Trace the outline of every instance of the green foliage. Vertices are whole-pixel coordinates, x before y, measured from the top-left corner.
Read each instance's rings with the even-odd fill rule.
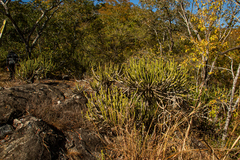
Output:
[[[203,107],[200,108],[199,113],[210,119],[215,118],[220,116],[222,119],[223,115],[221,115],[223,110],[225,110],[225,106],[228,104],[229,96],[230,91],[225,87],[220,86],[212,85],[212,87],[206,88],[203,89],[200,98],[201,103]],[[196,100],[199,94],[199,90],[194,90],[194,89],[188,94],[192,97],[189,97],[190,101],[191,103],[192,101],[192,105],[195,106]]]
[[[129,59],[128,63],[124,67],[125,71],[125,75],[127,84],[131,89],[137,91],[139,95],[143,96],[145,100],[152,104],[156,102],[154,101],[162,102],[166,100],[171,100],[175,96],[181,96],[187,91],[188,85],[188,69],[181,67],[176,63],[172,60],[166,61],[158,57],[145,56],[141,58],[134,57]]]
[[[106,65],[102,67],[100,66],[93,72],[94,76],[94,80],[90,84],[97,92],[89,98],[88,105],[89,110],[88,117],[97,121],[106,122],[112,126],[123,125],[126,120],[134,120],[134,124],[137,126],[145,125],[147,130],[153,119],[156,119],[158,115],[160,115],[162,111],[156,102],[161,102],[174,101],[173,99],[182,97],[187,89],[187,70],[180,67],[173,61],[165,61],[160,58],[147,56],[140,59],[132,58],[124,65],[123,70],[121,75],[121,69],[119,66],[112,63]],[[116,83],[121,84],[121,87],[117,87]]]
[[[134,115],[134,109],[132,106],[133,102],[133,98],[129,98],[125,95],[123,94],[122,90],[117,88],[118,87],[114,87],[111,89],[106,90],[101,87],[98,95],[97,93],[96,93],[89,98],[87,104],[88,108],[87,117],[91,120],[103,123],[105,122],[111,126],[124,126],[125,122],[130,119],[131,115]]]
[[[51,59],[44,58],[42,55],[37,58],[34,59],[30,59],[24,60],[19,63],[19,68],[18,66],[17,72],[16,72],[19,77],[24,80],[31,80],[34,78],[46,78],[47,74],[48,73],[54,70],[55,65],[54,64]]]
[[[6,62],[7,54],[9,54],[1,49],[0,50],[1,54],[0,55],[0,67],[4,68],[5,66],[6,68]]]
[[[102,5],[98,11],[100,13],[98,19],[101,25],[99,29],[98,34],[91,36],[91,39],[95,41],[95,45],[91,45],[95,47],[95,52],[100,52],[100,54],[96,54],[96,57],[101,61],[112,61],[118,63],[122,63],[136,51],[143,48],[145,43],[150,39],[147,34],[147,30],[143,27],[142,20],[139,15],[140,9],[132,4],[131,2],[127,1],[113,1],[109,0],[103,5]]]
[[[25,44],[8,18],[1,40],[1,49],[0,59],[1,67],[5,66],[7,51],[13,50],[20,55],[27,55],[26,50],[30,49],[34,59],[23,60],[19,65],[17,72],[20,78],[28,81],[35,77],[43,78],[49,75],[66,74],[79,79],[83,72],[92,70],[93,79],[90,84],[96,93],[89,98],[88,106],[89,108],[88,117],[113,126],[128,124],[126,121],[132,121],[137,128],[142,126],[149,127],[149,122],[153,122],[159,126],[167,126],[166,123],[173,123],[173,114],[176,108],[172,107],[174,103],[183,108],[187,106],[190,111],[195,111],[191,116],[196,116],[198,120],[195,124],[203,121],[212,126],[217,134],[223,130],[223,125],[227,118],[227,112],[230,104],[230,94],[232,87],[232,77],[231,70],[235,71],[239,63],[239,50],[229,52],[225,55],[221,55],[217,60],[212,72],[208,73],[209,67],[215,58],[220,52],[239,45],[239,30],[236,26],[236,17],[230,17],[239,11],[239,4],[236,8],[232,1],[222,1],[218,0],[201,2],[193,1],[182,1],[183,3],[176,1],[160,1],[150,0],[141,2],[142,6],[135,6],[127,0],[119,1],[112,0],[102,1],[97,4],[91,0],[69,0],[62,3],[56,13],[51,16],[52,12],[46,13],[47,18],[39,19],[42,13],[38,7],[46,8],[54,1],[43,2],[39,1],[24,3],[20,1],[14,1],[9,4],[12,16],[27,41]],[[231,120],[229,130],[233,139],[237,137],[233,135],[239,133],[239,129],[231,130],[235,126],[239,126],[239,102]],[[166,59],[150,55],[142,55],[137,52],[150,48]],[[201,90],[199,82],[204,79],[207,73],[211,76],[207,87]],[[236,102],[239,95],[239,83],[236,84],[236,91],[232,101]],[[195,80],[196,86],[194,91],[190,85],[191,81],[188,76]],[[143,132],[136,140],[139,145],[144,137]],[[184,105],[177,103],[187,94]],[[33,46],[31,45],[37,35],[42,35]],[[226,57],[231,56],[235,63],[230,70],[231,60]],[[226,10],[217,10],[224,3],[232,7],[223,6]],[[186,148],[184,139],[184,145],[175,144],[181,146],[178,150],[183,153],[182,148]],[[77,85],[77,91],[82,92],[85,88]],[[191,14],[189,4],[196,5]],[[167,54],[176,60],[166,60]],[[0,18],[1,22],[7,17],[2,14]],[[43,25],[45,20],[49,20],[47,25]],[[220,26],[219,22],[226,25]],[[130,58],[133,54],[137,57]],[[219,84],[217,87],[211,84]],[[183,115],[187,114],[185,109]],[[44,29],[40,30],[42,25]],[[159,135],[163,137],[160,131]]]
[[[98,91],[102,85],[103,86],[106,87],[105,89],[109,87],[114,82],[119,80],[121,75],[120,76],[122,69],[120,65],[117,65],[111,62],[110,62],[102,66],[98,66],[94,72],[94,70],[92,66],[92,71],[94,78],[95,79],[91,82],[91,86],[94,90]]]
[[[25,60],[19,63],[19,68],[17,69],[17,73],[19,76],[21,78],[25,80],[32,78],[32,75],[33,77],[35,71],[37,70],[38,66],[36,59],[34,61],[34,59],[32,60]]]
[[[149,125],[153,118],[157,118],[158,112],[157,106],[153,106],[151,109],[147,107],[146,102],[142,99],[136,96],[136,91],[130,95],[124,93],[124,89],[121,89],[116,86],[112,86],[111,88],[105,89],[101,85],[99,92],[94,92],[88,100],[87,106],[88,108],[87,116],[89,120],[94,122],[98,124],[106,124],[111,127],[124,128],[125,124],[131,125],[135,125],[139,127],[142,125],[146,125],[145,129],[148,129]]]

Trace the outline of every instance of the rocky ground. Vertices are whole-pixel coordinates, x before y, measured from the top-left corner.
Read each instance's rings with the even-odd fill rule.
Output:
[[[37,160],[59,159],[63,160],[72,159],[84,159],[88,160],[101,159],[101,152],[104,148],[105,144],[101,134],[94,131],[93,126],[85,117],[87,99],[85,97],[82,92],[76,91],[75,86],[76,80],[71,80],[67,81],[47,80],[37,81],[33,84],[27,84],[24,82],[17,80],[9,82],[7,78],[7,73],[4,72],[0,74],[0,116],[0,159]],[[78,84],[87,91],[90,91],[87,81],[78,81]]]

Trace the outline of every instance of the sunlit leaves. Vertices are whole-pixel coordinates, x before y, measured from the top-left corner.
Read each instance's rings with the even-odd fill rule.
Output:
[[[190,41],[193,45],[191,49],[187,49],[185,53],[194,53],[189,55],[189,61],[195,62],[196,66],[204,72],[208,72],[204,71],[209,62],[213,60],[221,52],[228,49],[231,44],[226,39],[230,34],[235,23],[233,14],[236,14],[234,6],[231,6],[234,8],[228,9],[227,7],[230,3],[227,1],[217,0],[211,1],[213,0],[197,0],[192,2],[193,10],[189,16],[189,20],[186,15],[187,11],[182,9],[182,16],[188,28],[189,36]],[[203,72],[202,75],[207,75]],[[207,77],[203,76],[203,80],[205,78]]]
[[[41,9],[45,9],[43,10],[48,9],[49,9],[58,5],[63,1],[61,0],[32,0],[33,5]]]

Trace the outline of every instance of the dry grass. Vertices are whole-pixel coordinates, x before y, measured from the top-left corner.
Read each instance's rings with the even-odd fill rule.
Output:
[[[138,129],[126,130],[123,132],[119,130],[117,138],[115,138],[112,144],[109,144],[108,149],[111,150],[110,154],[105,159],[113,159],[121,157],[121,159],[127,160],[131,159],[135,160],[140,159],[152,160],[171,159],[183,159],[181,160],[199,159],[206,160],[219,159],[217,154],[212,152],[211,148],[210,148],[200,140],[197,140],[193,135],[189,135],[189,130],[187,129],[181,131],[176,129],[179,128],[177,123],[166,131],[168,132],[162,133],[159,131],[152,134],[146,134],[144,135],[137,130]],[[193,139],[199,144],[194,144],[192,139]]]
[[[83,106],[75,102],[70,102],[65,105],[63,104],[57,104],[49,105],[47,101],[44,101],[46,102],[36,104],[35,102],[31,102],[28,106],[27,108],[27,112],[32,115],[43,120],[49,124],[53,125],[53,126],[62,131],[69,130],[77,128],[91,128],[91,124],[85,119],[84,115],[86,111],[86,110],[85,106]]]
[[[10,87],[18,86],[24,84],[25,84],[27,83],[16,78],[15,80],[10,81],[9,76],[10,73],[6,71],[0,70],[0,86],[3,87],[7,88]]]
[[[125,128],[120,128],[116,127],[115,130],[117,136],[108,141],[108,145],[107,148],[108,152],[105,156],[105,159],[109,159],[138,160],[163,160],[168,159],[175,160],[190,160],[194,159],[205,160],[218,160],[223,159],[227,160],[234,159],[238,159],[240,152],[239,153],[240,148],[235,146],[238,144],[239,145],[240,136],[233,136],[236,138],[229,142],[229,147],[225,147],[217,146],[220,142],[216,142],[207,135],[201,135],[200,137],[198,131],[192,129],[194,124],[193,124],[192,120],[196,113],[195,111],[188,114],[180,112],[176,112],[171,118],[170,123],[168,123],[167,127],[163,128],[163,123],[159,123],[155,124],[153,132],[148,131],[144,131],[144,127],[142,128],[137,128],[133,126],[133,121],[129,120],[129,123],[125,125]],[[236,130],[239,125],[232,128]]]
[[[191,160],[195,159],[204,160],[233,160],[231,159],[239,160],[240,156],[240,135],[239,137],[240,129],[240,111],[232,121],[234,122],[229,133],[228,141],[225,146],[221,146],[222,142],[217,139],[222,136],[214,137],[216,133],[212,133],[218,130],[211,127],[211,131],[207,130],[209,126],[200,126],[206,123],[204,120],[199,117],[202,108],[201,101],[195,108],[188,106],[183,107],[184,103],[180,104],[174,110],[173,107],[166,108],[167,115],[163,113],[157,116],[157,120],[153,120],[152,126],[150,130],[146,130],[147,126],[140,127],[135,124],[134,120],[130,119],[125,123],[124,127],[118,125],[109,129],[107,133],[111,132],[115,134],[106,135],[105,140],[107,144],[106,152],[103,159],[139,160],[163,160],[167,159],[172,160]],[[97,123],[96,128],[98,130],[104,128],[101,124]],[[182,108],[191,108],[188,110]],[[107,129],[106,125],[104,129]]]

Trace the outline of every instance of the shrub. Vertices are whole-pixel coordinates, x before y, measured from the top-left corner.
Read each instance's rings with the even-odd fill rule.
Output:
[[[92,71],[94,79],[90,84],[92,88],[96,91],[98,91],[103,85],[105,88],[105,89],[109,88],[112,83],[119,80],[121,71],[122,70],[120,65],[117,65],[111,62],[107,64],[103,65],[105,66],[100,66],[100,65],[94,70],[92,67]]]
[[[2,49],[0,49],[1,54],[0,55],[0,67],[2,68],[6,67],[6,61],[8,52],[6,52]]]
[[[118,89],[115,85],[112,89],[104,90],[102,86],[99,91],[99,94],[96,93],[89,98],[88,99],[87,107],[88,107],[87,117],[92,121],[94,121],[100,123],[106,123],[111,126],[123,126],[125,122],[129,119],[130,119],[131,115],[134,115],[134,107],[132,107],[134,102],[133,98],[129,98],[125,95],[123,94],[121,89]]]
[[[94,81],[90,84],[97,92],[89,98],[88,109],[89,107],[88,117],[94,120],[101,119],[109,124],[115,126],[119,124],[122,126],[124,122],[128,119],[134,120],[136,126],[146,125],[146,129],[149,129],[151,122],[161,114],[162,110],[156,102],[160,102],[164,105],[166,104],[162,102],[173,102],[174,99],[181,98],[182,94],[187,90],[187,70],[180,67],[173,61],[165,61],[159,58],[144,57],[139,59],[132,58],[123,66],[123,74],[121,74],[121,68],[112,63],[108,64],[103,67],[98,67],[95,72],[93,69]],[[110,82],[120,82],[121,79],[122,88],[110,84],[113,84]],[[130,93],[125,91],[130,89]],[[124,86],[125,82],[127,86]]]
[[[201,94],[196,90],[190,89],[190,82],[188,76],[188,70],[183,68],[172,60],[164,60],[160,58],[149,55],[141,58],[131,58],[123,66],[122,72],[111,64],[109,69],[107,65],[97,69],[94,73],[95,79],[93,84],[98,84],[97,91],[88,98],[88,108],[87,117],[96,124],[101,134],[103,129],[111,129],[104,133],[109,134],[111,141],[107,141],[109,150],[104,154],[105,158],[113,159],[119,157],[126,159],[174,159],[178,158],[193,159],[200,156],[204,159],[235,157],[239,157],[235,150],[239,146],[238,142],[240,138],[237,134],[239,131],[239,112],[234,113],[235,124],[230,126],[232,129],[232,133],[226,145],[228,149],[219,150],[214,147],[220,143],[215,141],[220,137],[213,137],[217,134],[221,135],[222,125],[225,120],[225,115],[224,111],[229,102],[228,94],[229,90],[213,86],[207,89],[203,89]],[[179,104],[177,100],[184,100],[190,106],[184,111],[185,104]],[[114,84],[108,82],[119,82],[121,79],[121,88]],[[178,110],[171,106],[175,103],[182,108]],[[202,136],[209,136],[210,138],[203,141],[201,140]],[[188,99],[184,99],[187,93]],[[114,138],[112,135],[118,135]],[[234,97],[235,100],[239,97]]]
[[[38,56],[40,57],[34,59],[30,59],[24,60],[19,63],[19,66],[16,72],[19,77],[24,80],[29,81],[29,80],[32,81],[35,79],[33,78],[45,78],[49,72],[53,70],[55,66],[51,60],[52,59],[47,59],[42,56]]]
[[[174,60],[170,60],[166,61],[161,58],[155,57],[145,56],[141,58],[134,57],[129,59],[129,60],[124,67],[125,71],[125,80],[130,89],[138,92],[138,94],[142,96],[149,104],[149,105],[153,104],[157,101],[162,103],[168,101],[174,101],[174,99],[182,97],[183,94],[186,93],[188,86],[188,70],[179,66]]]

